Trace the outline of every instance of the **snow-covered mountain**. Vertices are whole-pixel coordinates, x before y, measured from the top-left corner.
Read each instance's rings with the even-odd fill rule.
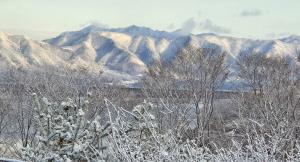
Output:
[[[271,40],[257,40],[220,36],[213,34],[186,35],[184,36],[177,33],[179,32],[169,32],[153,30],[149,28],[135,26],[131,26],[126,28],[116,28],[114,29],[104,28],[92,25],[78,31],[66,32],[53,39],[46,40],[47,43],[73,51],[75,54],[71,57],[74,59],[79,59],[88,62],[89,65],[90,62],[100,64],[111,69],[129,73],[132,74],[139,74],[146,70],[149,65],[154,62],[160,62],[169,61],[176,57],[177,54],[180,49],[190,45],[194,46],[196,48],[211,48],[209,47],[218,48],[228,53],[227,61],[229,65],[233,63],[235,58],[240,54],[244,52],[258,52],[270,56],[278,56],[295,57],[296,48],[300,48],[300,36],[293,36],[281,39]]]
[[[72,57],[73,60],[79,60],[91,63],[99,64],[112,70],[120,71],[134,75],[138,75],[147,71],[148,66],[155,61],[160,62],[162,54],[166,52],[171,42],[177,38],[176,34],[160,31],[155,31],[149,28],[135,26],[131,26],[126,28],[120,28],[110,29],[99,27],[93,25],[85,28],[79,31],[66,32],[53,39],[45,40],[49,44],[73,51],[75,53]]]
[[[0,32],[0,66],[3,68],[13,67],[17,68],[19,67],[26,68],[30,68],[40,66],[56,66],[54,67],[63,66],[67,66],[68,62],[66,60],[71,56],[72,52],[64,49],[47,44],[47,43],[35,41],[27,37],[23,36],[10,35],[4,32]]]
[[[257,52],[269,56],[282,56],[291,58],[292,60],[296,58],[296,52],[300,47],[300,37],[295,35],[286,38],[273,40],[258,40],[220,36],[215,34],[181,35],[178,31],[172,32],[159,31],[144,27],[132,26],[125,28],[105,28],[98,26],[92,25],[77,31],[65,32],[54,38],[39,42],[35,41],[23,36],[14,36],[3,33],[0,33],[0,65],[17,66],[21,66],[25,67],[46,65],[71,67],[75,68],[80,67],[84,67],[96,71],[103,69],[108,76],[113,73],[118,77],[127,76],[137,77],[144,74],[153,62],[166,62],[170,61],[176,57],[179,50],[190,45],[196,48],[217,48],[227,53],[227,62],[232,71],[235,68],[232,66],[239,54],[246,52]]]

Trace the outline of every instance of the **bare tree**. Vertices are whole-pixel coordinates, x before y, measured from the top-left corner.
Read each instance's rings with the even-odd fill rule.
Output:
[[[196,49],[192,47],[187,47],[181,51],[175,59],[170,64],[162,66],[163,65],[158,65],[155,69],[150,71],[150,78],[145,87],[150,91],[155,92],[160,99],[164,99],[168,102],[171,102],[176,105],[172,108],[168,107],[167,109],[171,112],[167,120],[173,122],[168,125],[174,126],[174,122],[177,130],[181,130],[180,133],[184,132],[190,125],[195,125],[193,129],[193,134],[187,133],[187,137],[198,139],[199,143],[206,144],[209,139],[210,129],[210,120],[214,111],[214,103],[216,95],[216,91],[222,86],[227,77],[228,73],[225,63],[225,58],[226,54],[223,51],[213,48]],[[166,106],[166,103],[161,105]],[[193,106],[186,106],[191,105]]]
[[[299,110],[300,106],[299,85],[299,71],[298,67],[291,65],[286,58],[278,57],[267,57],[257,53],[250,54],[241,55],[238,61],[239,69],[238,73],[241,80],[253,90],[247,93],[243,93],[240,97],[236,99],[241,111],[240,121],[243,123],[240,129],[244,129],[245,136],[249,136],[252,138],[245,143],[251,144],[255,138],[263,138],[267,147],[275,144],[273,140],[275,139],[279,139],[279,141],[276,145],[276,151],[272,152],[282,159],[300,150],[295,150],[299,137]]]

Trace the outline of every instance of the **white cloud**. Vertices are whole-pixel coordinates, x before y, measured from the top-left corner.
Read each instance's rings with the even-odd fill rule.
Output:
[[[207,19],[205,20],[204,21],[199,23],[199,29],[202,31],[206,32],[210,32],[218,34],[227,34],[231,33],[231,30],[228,28],[224,27],[214,24],[211,20]]]
[[[187,34],[191,33],[196,29],[197,25],[197,22],[193,19],[195,18],[190,18],[184,22],[183,23],[181,27],[181,33],[183,34]]]
[[[240,16],[245,17],[257,16],[261,16],[262,15],[262,11],[257,9],[254,9],[250,10],[245,10],[240,13]]]
[[[82,25],[80,25],[80,28],[82,28],[93,25],[94,26],[96,26],[104,28],[109,28],[109,25],[106,24],[96,20],[93,20],[89,21]]]
[[[195,20],[194,18],[190,18],[188,19],[182,23],[181,30],[180,28],[180,33],[184,35],[192,33],[196,31],[196,30],[199,31],[199,30],[202,32],[209,32],[219,34],[227,34],[231,33],[231,30],[228,28],[221,26],[218,25],[214,23],[209,19],[207,19],[203,21],[200,22]]]
[[[174,24],[176,23],[172,23],[168,25],[167,28],[169,30],[174,30],[176,25]]]

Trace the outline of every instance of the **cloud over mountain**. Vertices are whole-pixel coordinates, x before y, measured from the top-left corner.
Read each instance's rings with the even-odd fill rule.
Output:
[[[223,27],[213,23],[211,20],[207,19],[199,23],[199,29],[202,31],[206,32],[210,32],[218,34],[227,34],[231,33],[231,30],[229,28]]]
[[[181,27],[181,30],[182,34],[189,34],[193,32],[196,28],[197,27],[197,23],[194,18],[190,18],[184,22],[183,23]]]
[[[209,33],[222,34],[227,34],[231,33],[231,29],[215,24],[212,20],[208,19],[202,20],[204,21],[198,21],[194,19],[196,18],[190,18],[188,19],[182,23],[179,33],[183,35],[189,35],[189,34],[194,32],[197,31]]]

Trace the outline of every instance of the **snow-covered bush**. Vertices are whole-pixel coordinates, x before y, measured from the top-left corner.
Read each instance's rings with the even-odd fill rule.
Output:
[[[85,113],[88,108],[88,101],[83,102],[81,105],[76,105],[71,98],[60,104],[49,102],[47,98],[40,99],[34,94],[37,106],[35,109],[36,113],[34,117],[36,126],[38,129],[36,141],[30,146],[23,148],[22,159],[30,161],[86,161],[104,158],[99,151],[105,148],[100,143],[101,137],[106,129],[101,127],[100,122],[100,117],[96,115],[92,121],[85,119]]]
[[[35,95],[35,100],[37,104],[35,111],[35,123],[38,129],[36,141],[29,146],[22,149],[22,159],[28,161],[109,161],[113,162],[124,161],[162,161],[166,162],[179,161],[185,162],[204,161],[279,161],[284,158],[277,156],[278,149],[281,141],[286,139],[281,138],[275,134],[269,134],[271,138],[266,138],[266,134],[262,134],[252,131],[246,131],[245,136],[233,137],[231,146],[226,147],[217,145],[212,142],[210,148],[200,146],[197,140],[181,138],[180,134],[175,134],[173,130],[166,130],[162,131],[157,128],[157,121],[153,111],[154,106],[149,102],[144,102],[134,107],[132,111],[126,110],[113,104],[109,100],[105,99],[107,109],[106,116],[101,117],[96,113],[92,119],[88,119],[87,113],[89,105],[88,101],[82,102],[77,106],[72,99],[59,103],[51,102],[44,98],[40,98]],[[295,161],[300,160],[299,147],[296,143],[292,153],[286,154],[285,160],[290,161]],[[248,123],[248,129],[257,130],[253,128],[256,125],[252,123]]]
[[[35,161],[128,161],[198,161],[209,157],[208,150],[198,147],[195,141],[181,141],[180,137],[176,137],[171,131],[164,133],[158,133],[156,130],[155,116],[151,113],[152,104],[145,102],[135,107],[132,112],[127,111],[119,107],[116,107],[107,100],[108,116],[109,120],[107,126],[103,127],[100,124],[100,117],[96,116],[92,122],[85,118],[85,113],[88,107],[88,102],[84,102],[81,106],[77,105],[70,99],[60,104],[50,102],[45,98],[40,99],[35,95],[37,105],[35,119],[38,130],[37,139],[34,144],[23,149],[22,156],[22,160]]]
[[[112,127],[112,131],[106,140],[110,141],[111,145],[109,148],[111,154],[110,157],[111,157],[110,161],[199,161],[211,158],[208,150],[197,146],[196,141],[182,141],[178,136],[174,135],[172,131],[167,131],[164,133],[159,133],[157,130],[156,121],[155,117],[152,113],[152,104],[148,102],[143,102],[143,103],[134,107],[133,111],[129,112],[121,108],[116,108],[113,110],[117,112],[117,117],[113,119],[112,114],[113,112],[109,111],[110,121]],[[108,105],[113,106],[111,103]]]

